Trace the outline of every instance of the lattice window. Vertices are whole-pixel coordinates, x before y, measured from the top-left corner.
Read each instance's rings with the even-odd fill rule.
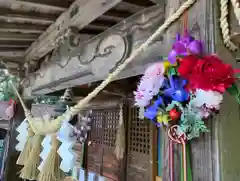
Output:
[[[115,145],[117,128],[119,119],[119,109],[117,108],[110,108],[106,110],[101,109],[97,110],[93,110],[92,119],[92,128],[91,132],[90,139],[96,143],[103,144],[112,147],[116,146]]]
[[[128,120],[129,122],[129,148],[128,146],[129,152],[135,151],[133,152],[138,152],[146,154],[149,154],[150,148],[150,131],[149,122],[146,120],[142,120],[138,118],[138,108],[134,107],[130,108],[130,119]]]
[[[117,128],[119,120],[119,109],[116,109],[112,108],[114,109],[110,109],[106,111],[105,112],[105,119],[104,136],[104,144],[109,146],[114,147],[115,145],[116,140],[116,136]]]

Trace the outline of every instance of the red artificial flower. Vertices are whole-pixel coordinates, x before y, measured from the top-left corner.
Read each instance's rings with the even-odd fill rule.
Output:
[[[234,76],[234,72],[233,68],[229,65],[224,63],[216,56],[212,55],[211,56],[199,57],[194,55],[190,55],[181,59],[179,68],[178,69],[179,74],[184,78],[188,80],[189,85],[188,86],[191,90],[202,89],[208,91],[206,90],[210,90],[217,91],[223,93],[229,87],[233,84],[235,80]]]

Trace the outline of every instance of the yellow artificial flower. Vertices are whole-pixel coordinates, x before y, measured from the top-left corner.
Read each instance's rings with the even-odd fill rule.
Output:
[[[157,116],[157,122],[163,124],[167,125],[170,120],[168,115],[166,114],[164,114],[160,111],[158,111]]]
[[[172,66],[177,66],[177,63],[172,64],[167,60],[166,59],[163,63],[165,69],[166,69]]]

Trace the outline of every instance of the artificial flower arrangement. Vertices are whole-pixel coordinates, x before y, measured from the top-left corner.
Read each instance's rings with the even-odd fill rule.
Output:
[[[236,78],[234,76],[234,70],[231,65],[226,64],[216,55],[204,55],[203,50],[203,45],[200,41],[195,39],[187,34],[183,36],[177,35],[177,39],[173,46],[172,51],[169,53],[167,61],[161,61],[148,67],[140,81],[136,91],[134,92],[135,98],[135,105],[142,108],[144,107],[144,117],[152,121],[158,126],[169,127],[173,125],[178,125],[177,135],[185,135],[187,140],[198,137],[201,132],[207,132],[208,130],[205,124],[205,120],[217,113],[220,109],[220,105],[223,100],[223,93],[227,91],[238,96],[238,91],[235,85]]]

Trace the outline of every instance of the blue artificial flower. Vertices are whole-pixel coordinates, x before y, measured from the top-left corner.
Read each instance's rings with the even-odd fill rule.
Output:
[[[168,88],[164,90],[164,94],[165,96],[170,98],[175,101],[182,102],[187,101],[189,97],[189,93],[184,87],[187,83],[188,82],[180,77],[174,76],[170,76],[169,81],[170,83],[171,84],[166,87]]]
[[[149,118],[147,119],[154,120],[156,118],[158,110],[161,105],[163,106],[164,104],[163,100],[161,96],[158,96],[157,100],[155,101],[153,105],[149,106],[145,111],[144,113],[144,117]]]

